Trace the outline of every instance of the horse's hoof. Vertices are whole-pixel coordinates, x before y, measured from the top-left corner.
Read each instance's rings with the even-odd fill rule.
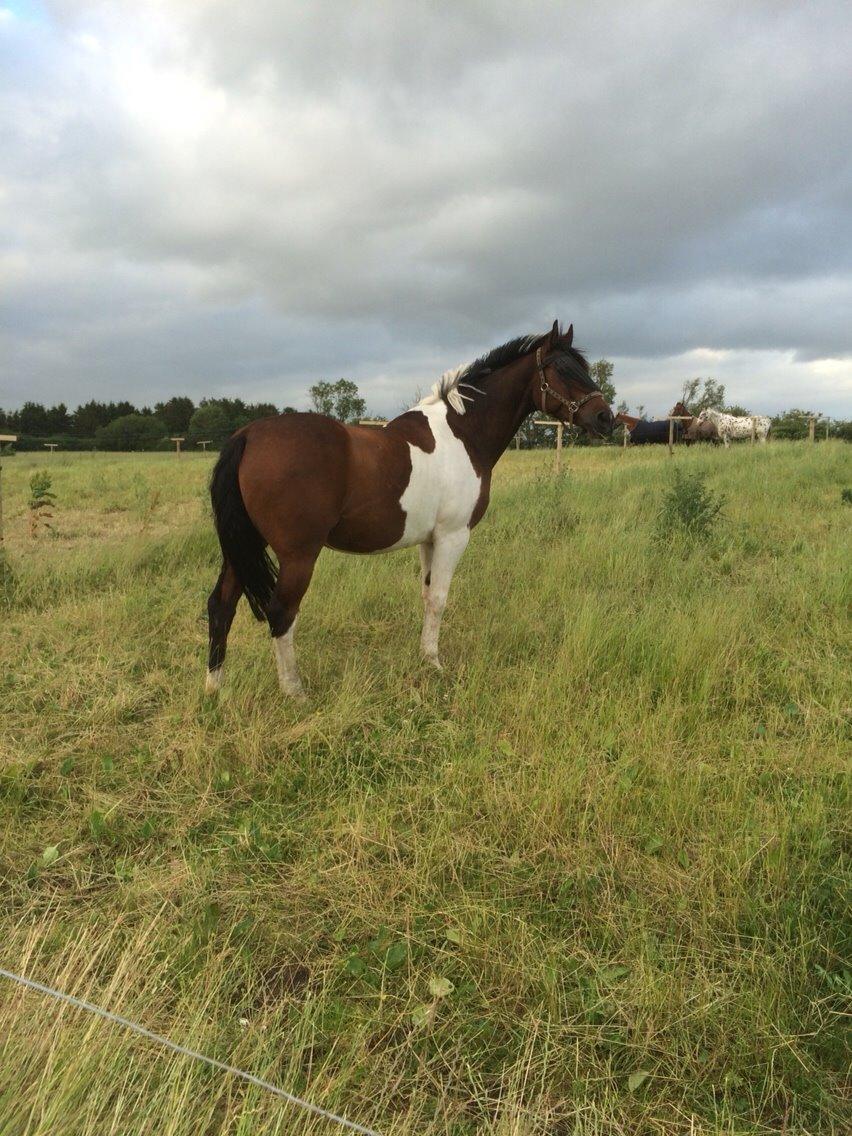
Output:
[[[218,693],[221,687],[222,681],[222,676],[221,667],[215,670],[207,672],[205,680],[205,694],[210,695],[214,695]]]

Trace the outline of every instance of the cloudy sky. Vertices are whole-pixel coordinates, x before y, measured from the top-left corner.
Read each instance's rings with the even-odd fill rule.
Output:
[[[375,412],[396,412],[443,370],[517,334],[573,320],[577,343],[614,361],[618,394],[655,412],[669,408],[686,377],[710,375],[726,383],[729,399],[763,412],[795,405],[852,417],[852,5],[846,2],[720,2],[532,3],[485,0],[300,3],[283,0],[104,0],[100,2],[0,0],[0,405],[127,397],[142,404],[174,393],[236,395],[305,407],[306,388],[319,378],[354,377]]]

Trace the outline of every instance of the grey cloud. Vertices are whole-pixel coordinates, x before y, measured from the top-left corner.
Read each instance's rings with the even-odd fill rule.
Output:
[[[47,381],[68,401],[88,396],[90,378],[124,396],[129,373],[161,388],[207,393],[237,384],[253,396],[295,401],[309,379],[351,373],[390,410],[431,373],[512,334],[570,317],[593,354],[664,360],[700,347],[746,352],[774,351],[805,361],[830,357],[852,359],[852,165],[844,138],[852,113],[852,79],[845,52],[852,20],[844,3],[687,5],[672,3],[589,5],[458,4],[440,12],[424,4],[197,4],[172,1],[169,6],[53,3],[46,22],[4,21],[0,49],[10,62],[2,92],[5,222],[0,221],[0,272],[10,308],[3,339],[14,402]]]

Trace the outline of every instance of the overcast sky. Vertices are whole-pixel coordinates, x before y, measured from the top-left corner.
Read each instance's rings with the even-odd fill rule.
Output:
[[[236,396],[306,407],[306,388],[320,378],[354,377],[374,412],[397,412],[442,371],[516,335],[574,321],[576,343],[614,361],[618,395],[655,413],[669,409],[686,377],[712,376],[726,383],[728,398],[759,412],[797,406],[852,418],[852,3],[653,2],[548,4],[498,0],[362,3],[272,0],[106,0],[95,2],[0,0],[0,404],[121,398],[147,404],[174,393]]]

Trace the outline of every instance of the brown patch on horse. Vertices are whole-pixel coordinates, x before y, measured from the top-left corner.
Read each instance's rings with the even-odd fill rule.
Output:
[[[487,509],[490,499],[491,471],[486,471],[485,473],[479,474],[480,478],[480,492],[475,506],[468,523],[468,528],[471,529],[482,519]]]
[[[427,417],[422,411],[410,410],[392,420],[392,429],[408,442],[417,446],[426,453],[434,452],[436,442]]]

